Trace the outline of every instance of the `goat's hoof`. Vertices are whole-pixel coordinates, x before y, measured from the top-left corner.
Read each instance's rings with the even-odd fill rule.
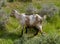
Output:
[[[46,32],[43,32],[43,34],[46,34]]]
[[[19,35],[19,37],[22,37],[24,35]]]
[[[45,36],[47,34],[44,32],[40,35]]]

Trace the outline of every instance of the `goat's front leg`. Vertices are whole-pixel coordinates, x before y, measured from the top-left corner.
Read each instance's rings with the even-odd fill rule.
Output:
[[[23,35],[24,27],[22,27],[21,36],[22,38]]]
[[[26,31],[24,32],[27,33],[28,29],[28,27],[25,27]]]
[[[25,33],[27,33],[29,28],[32,28],[28,26],[26,26],[25,29],[26,29]]]

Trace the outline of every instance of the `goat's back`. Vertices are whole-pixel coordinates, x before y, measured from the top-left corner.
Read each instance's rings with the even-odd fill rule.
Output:
[[[41,22],[42,18],[37,14],[31,15],[23,15],[22,13],[21,20],[22,25],[26,25],[33,26]]]

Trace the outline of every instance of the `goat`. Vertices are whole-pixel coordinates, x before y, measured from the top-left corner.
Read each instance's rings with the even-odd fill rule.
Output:
[[[25,15],[25,13],[21,13],[21,14],[16,10],[12,10],[11,14],[9,15],[12,17],[14,17],[18,20],[22,27],[22,36],[23,34],[24,27],[27,29],[28,28],[32,28],[30,27],[37,29],[38,30],[34,35],[35,37],[38,33],[39,32],[42,34],[43,33],[42,28],[42,17],[37,14],[29,15]],[[26,31],[27,34],[27,30]]]

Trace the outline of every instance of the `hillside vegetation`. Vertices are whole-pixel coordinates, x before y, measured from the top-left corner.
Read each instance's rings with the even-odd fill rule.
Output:
[[[60,44],[60,0],[0,0],[0,44]],[[44,8],[46,9],[46,7],[48,12],[49,10],[50,13],[47,14],[53,15],[49,18],[49,17],[44,21],[43,22],[43,30],[46,34],[43,36],[42,37],[40,33],[39,32],[37,36],[33,37],[30,36],[34,36],[33,35],[36,31],[32,29],[30,31],[29,29],[27,34],[24,33],[22,38],[21,36],[20,38],[21,32],[21,25],[19,25],[19,23],[17,19],[12,17],[9,17],[10,13],[11,13],[12,9],[15,9],[21,13],[25,13],[30,14],[30,12],[37,13],[39,12],[41,14],[38,10],[43,10],[44,11],[43,7]],[[55,13],[52,11],[50,12],[51,8],[55,8],[56,9]],[[17,27],[20,26],[20,27],[18,30]],[[31,9],[31,11],[28,10]],[[25,33],[25,30],[24,31]]]

